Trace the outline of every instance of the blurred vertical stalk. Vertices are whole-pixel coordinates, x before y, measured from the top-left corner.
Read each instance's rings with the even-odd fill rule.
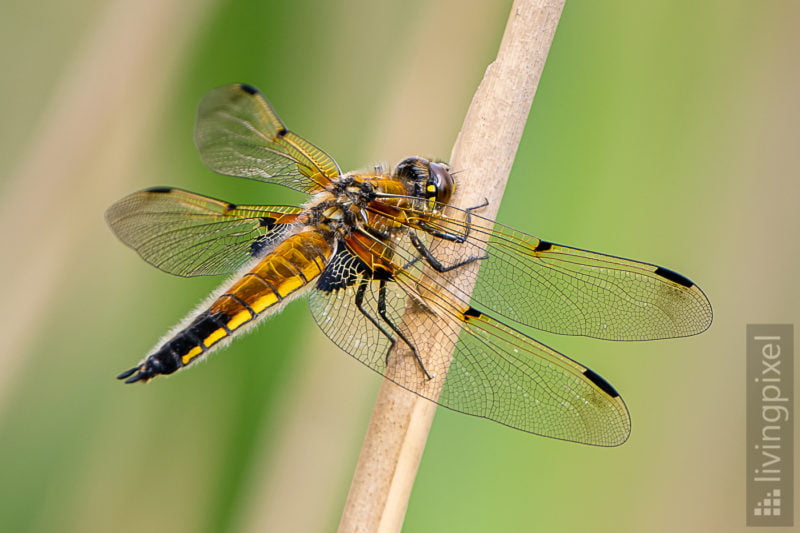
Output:
[[[490,65],[472,101],[451,155],[451,167],[458,171],[458,191],[452,203],[462,206],[479,205],[486,199],[490,204],[480,214],[492,218],[496,215],[524,128],[530,108],[564,4],[566,0],[516,0],[512,7],[496,60]],[[381,531],[400,531],[412,487],[435,411],[434,404],[385,380],[381,386],[339,525],[340,532]],[[455,339],[442,340],[443,345],[451,346]],[[486,182],[486,176],[492,176],[492,182]]]
[[[16,167],[5,180],[0,206],[0,227],[15,228],[24,220],[25,231],[3,231],[0,247],[11,260],[0,262],[0,289],[4,295],[0,308],[0,334],[5,344],[0,356],[0,414],[7,406],[7,400],[18,381],[29,345],[33,341],[44,310],[52,306],[59,285],[71,283],[76,269],[85,269],[85,250],[80,250],[87,234],[102,226],[101,215],[119,182],[135,173],[138,145],[149,137],[158,110],[175,79],[179,64],[215,0],[188,2],[184,0],[112,0],[98,3],[97,22],[88,27],[74,59],[66,64],[60,77],[51,79],[50,102],[22,102],[17,104],[43,107],[37,118],[36,134],[17,160]],[[77,213],[99,213],[95,217],[81,216]]]

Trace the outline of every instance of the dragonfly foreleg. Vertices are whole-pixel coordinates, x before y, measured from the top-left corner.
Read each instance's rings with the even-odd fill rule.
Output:
[[[465,225],[465,229],[463,235],[434,229],[431,225],[424,221],[419,222],[418,226],[434,237],[443,239],[460,244],[465,242],[469,236],[471,227],[471,216],[473,211],[484,208],[490,204],[486,198],[482,204],[465,209],[466,214]]]
[[[488,258],[488,255],[470,257],[464,260],[448,266],[443,265],[439,260],[435,258],[431,252],[414,233],[410,233],[410,238],[413,245],[429,265],[439,272],[447,272],[471,263],[480,260]]]

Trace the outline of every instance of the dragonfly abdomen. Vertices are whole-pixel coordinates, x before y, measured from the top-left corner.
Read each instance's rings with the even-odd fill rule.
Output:
[[[228,339],[247,326],[277,310],[278,306],[287,302],[321,274],[333,253],[333,247],[327,238],[319,232],[307,231],[289,237],[230,286],[212,300],[211,304],[193,318],[189,324],[176,332],[138,366],[118,376],[127,382],[146,381],[160,374],[170,374],[198,360],[222,341]]]

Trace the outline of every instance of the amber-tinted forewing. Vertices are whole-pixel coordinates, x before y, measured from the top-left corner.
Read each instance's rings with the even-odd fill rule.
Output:
[[[533,339],[471,308],[459,296],[428,285],[413,271],[419,263],[414,263],[409,271],[397,269],[395,280],[383,283],[370,279],[371,275],[353,254],[340,250],[322,276],[310,301],[312,313],[321,329],[341,348],[366,365],[404,388],[456,411],[489,419],[514,428],[548,437],[601,446],[614,446],[623,443],[630,433],[630,421],[627,409],[617,392],[597,374]],[[391,342],[386,333],[398,338],[381,313],[418,349],[421,365],[404,343],[387,358]],[[457,340],[451,363],[442,354],[440,343]],[[409,296],[426,311],[411,314],[405,313]],[[422,365],[432,377],[426,378]],[[388,252],[385,259],[392,260]]]
[[[222,174],[253,179],[283,185],[302,192],[312,193],[328,186],[331,180],[341,174],[337,164],[331,157],[311,143],[287,129],[272,107],[260,92],[252,86],[244,84],[232,84],[215,89],[206,94],[200,103],[195,130],[195,141],[204,163],[211,169]]]
[[[479,271],[458,269],[465,288],[478,278],[470,299],[479,306],[518,323],[549,332],[613,340],[653,340],[694,335],[706,330],[712,322],[712,309],[709,301],[700,288],[687,278],[668,269],[651,264],[551,243],[481,217],[449,206],[440,206],[440,214],[408,211],[405,215],[406,223],[419,228],[416,233],[428,237],[432,255],[446,266],[468,257],[482,257]],[[463,237],[466,241],[461,244],[431,237],[423,233],[437,231]],[[401,242],[396,251],[407,262],[419,256],[416,250]],[[449,274],[420,273],[436,286]],[[460,297],[469,298],[467,289],[460,289]]]
[[[254,257],[259,257],[287,236],[302,209],[290,206],[277,206],[237,205],[174,188],[153,188],[129,195],[111,206],[106,213],[106,218],[114,233],[127,245],[136,250],[145,261],[166,272],[181,276],[216,275],[234,272]]]

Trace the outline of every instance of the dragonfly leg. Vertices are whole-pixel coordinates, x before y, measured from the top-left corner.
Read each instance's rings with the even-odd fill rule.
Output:
[[[390,319],[387,315],[386,308],[386,281],[380,279],[378,305],[378,312],[383,320],[410,348],[427,379],[433,379],[434,376],[430,374],[426,368],[424,363],[416,348],[405,335]],[[387,353],[387,365],[388,363],[388,358],[391,348]]]
[[[470,257],[453,265],[445,266],[437,259],[433,255],[429,250],[414,233],[410,233],[411,242],[429,265],[439,272],[447,272],[458,268],[476,261],[488,258],[488,255]]]
[[[471,216],[473,211],[484,208],[490,204],[486,198],[482,204],[465,209],[466,214],[465,227],[465,231],[463,235],[436,230],[426,222],[422,221],[417,224],[428,233],[435,237],[462,244],[469,237],[471,225]]]
[[[379,321],[375,318],[363,307],[363,303],[366,289],[368,285],[368,281],[367,278],[362,278],[357,288],[355,298],[355,304],[358,309],[379,331],[391,341],[391,345],[387,353],[387,363],[388,361],[388,353],[396,342],[396,339],[383,327]]]

